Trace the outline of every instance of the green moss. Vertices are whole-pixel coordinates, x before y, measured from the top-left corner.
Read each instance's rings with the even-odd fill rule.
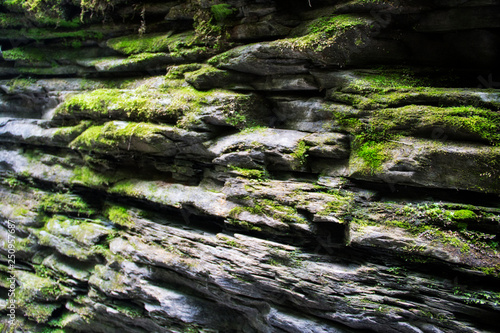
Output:
[[[59,141],[66,142],[71,141],[86,130],[88,128],[92,125],[91,121],[81,121],[78,125],[74,126],[63,127],[59,127],[54,133],[52,137],[54,140]]]
[[[76,149],[100,152],[107,152],[120,150],[127,151],[133,151],[138,150],[144,153],[150,153],[154,154],[165,153],[176,150],[172,142],[164,137],[163,134],[166,130],[178,130],[171,127],[146,123],[125,123],[113,121],[115,122],[109,122],[101,126],[92,126],[71,142],[70,147]]]
[[[451,107],[434,107],[410,105],[401,108],[377,110],[372,112],[369,123],[365,126],[356,129],[357,132],[372,133],[379,133],[379,136],[385,135],[389,132],[394,133],[404,131],[411,133],[427,132],[429,128],[438,127],[444,130],[443,134],[469,136],[480,138],[493,144],[500,144],[500,116],[498,113],[481,108],[471,106]]]
[[[56,304],[39,303],[32,302],[25,304],[22,307],[25,316],[30,319],[38,323],[44,323],[48,321],[52,314],[60,305]]]
[[[496,264],[498,265],[481,267],[476,267],[476,270],[480,271],[487,275],[497,277],[497,278],[500,277],[500,265]],[[500,303],[500,297],[498,297],[499,299],[496,304]]]
[[[297,145],[297,146],[293,153],[289,154],[295,159],[298,160],[301,165],[303,165],[306,163],[308,154],[307,153],[310,147],[308,147],[304,141],[300,141]]]
[[[309,51],[313,50],[317,52],[321,52],[332,45],[336,44],[336,39],[348,30],[368,25],[368,22],[366,18],[360,16],[349,14],[343,14],[339,15],[335,14],[331,16],[318,18],[310,23],[307,28],[307,34],[304,36],[281,40],[275,43],[279,46],[285,46],[304,51]],[[361,44],[364,42],[359,42],[356,44]]]
[[[362,24],[365,22],[359,17],[354,15],[348,14],[335,15],[327,17],[322,17],[315,20],[311,22],[308,26],[308,32],[315,34],[323,34],[327,36],[332,36],[336,34],[339,30],[343,30],[348,29]]]
[[[75,214],[79,216],[89,216],[95,213],[95,212],[83,199],[78,196],[69,194],[58,193],[54,194],[48,194],[42,197],[38,206],[39,210],[43,212],[54,213],[64,213]]]
[[[52,301],[57,299],[62,296],[64,292],[60,285],[56,282],[48,278],[44,277],[40,277],[34,274],[28,273],[24,273],[18,276],[20,283],[20,287],[17,293],[19,303],[23,305],[28,304],[35,300],[42,301]]]
[[[132,35],[111,39],[107,41],[107,46],[115,50],[125,54],[132,54],[158,52],[178,52],[183,49],[190,48],[194,41],[194,37],[193,32],[185,32],[185,33],[173,35],[171,33],[163,34],[137,35]]]
[[[234,113],[235,114],[231,114],[226,118],[226,122],[230,125],[234,127],[241,128],[243,128],[246,123],[247,123],[247,119],[246,115],[242,114]]]
[[[432,83],[427,79],[418,77],[409,69],[392,69],[390,70],[385,70],[378,73],[372,73],[354,72],[357,78],[349,83],[349,84],[341,90],[345,92],[366,93],[374,93],[372,92],[383,93],[390,92],[396,90],[403,91],[407,91],[411,90],[414,91],[421,87],[429,86]]]
[[[38,62],[47,61],[48,57],[47,53],[42,51],[40,48],[34,47],[20,47],[4,51],[2,53],[3,58],[8,61],[21,61],[29,63],[34,63]]]
[[[109,191],[111,192],[109,193],[116,193],[121,195],[125,195],[133,197],[136,197],[142,194],[135,189],[136,182],[133,180],[125,180],[119,182],[112,187]],[[157,185],[153,184],[149,187],[148,191],[152,193],[156,190],[156,186]]]
[[[138,306],[134,306],[129,304],[124,303],[120,303],[116,304],[116,302],[113,306],[116,310],[130,318],[138,318],[142,317],[143,313],[143,309]]]
[[[211,5],[210,9],[212,14],[214,18],[218,23],[223,22],[226,18],[238,10],[234,8],[231,8],[231,5],[222,3],[224,4]]]
[[[195,63],[190,63],[192,64],[185,64],[174,66],[169,67],[168,70],[166,77],[170,79],[184,79],[186,73],[197,71],[201,69],[203,65]]]
[[[411,204],[407,204],[397,211],[397,213],[409,219],[422,219],[434,224],[441,225],[448,225],[452,220],[453,212],[445,209],[439,204],[435,203],[436,204],[419,204],[415,205]]]
[[[361,227],[370,225],[377,226],[384,225],[403,229],[415,236],[425,235],[426,239],[431,240],[431,244],[435,242],[448,246],[454,247],[464,255],[475,255],[479,252],[482,253],[496,251],[497,244],[490,241],[492,236],[479,232],[466,230],[466,225],[462,227],[462,222],[451,225],[454,212],[444,210],[434,206],[423,209],[423,205],[419,206],[409,205],[403,208],[399,213],[403,213],[407,219],[393,220],[386,220],[372,221],[355,219],[353,222],[356,227]],[[452,226],[453,229],[457,228],[459,230],[448,230],[441,228],[444,226]],[[404,249],[413,253],[415,249]],[[439,227],[431,224],[439,224]]]
[[[0,177],[0,181],[1,183],[6,185],[11,188],[16,188],[16,187],[21,185],[23,183],[15,177],[13,176],[7,176],[9,177],[1,178]]]
[[[263,179],[267,177],[267,174],[265,170],[251,169],[242,168],[230,165],[229,167],[230,169],[235,171],[240,175],[246,178],[257,179]]]
[[[105,214],[112,222],[125,227],[132,227],[134,224],[133,220],[128,211],[126,208],[121,206],[120,206],[115,205],[111,206],[105,210]]]
[[[285,251],[281,249],[273,247],[270,252],[270,257],[267,261],[268,265],[279,266],[283,265],[286,266],[293,267],[297,268],[302,266],[303,262],[300,251],[295,250],[291,252]]]
[[[331,214],[341,217],[349,215],[351,210],[353,206],[354,198],[354,194],[347,192],[343,192],[336,190],[332,190],[328,192],[329,197],[327,198],[329,199],[323,209],[319,213],[318,211],[318,215],[323,216],[327,216]]]
[[[493,109],[500,107],[500,103],[496,101],[488,101],[483,99],[479,94],[475,94],[463,89],[440,88],[430,87],[416,87],[412,88],[403,86],[395,88],[387,87],[373,87],[369,85],[360,85],[352,84],[347,88],[341,89],[341,91],[331,90],[328,94],[328,99],[339,102],[349,104],[359,109],[368,110],[378,109],[416,104],[422,104],[422,100],[428,104],[433,105],[450,106],[466,106],[485,107]]]
[[[108,176],[104,174],[96,172],[88,167],[84,166],[84,167],[74,169],[74,174],[70,181],[74,184],[84,185],[90,187],[96,187],[109,186],[112,182],[117,181],[115,177]]]
[[[356,154],[364,161],[365,165],[372,174],[381,168],[383,162],[387,160],[388,156],[385,152],[385,143],[378,143],[373,141],[369,141],[364,143],[356,150]]]
[[[0,28],[4,29],[13,28],[18,28],[23,26],[22,17],[21,15],[17,15],[2,13],[0,13]]]
[[[235,219],[231,218],[226,220],[229,224],[237,226],[245,229],[250,231],[254,231],[261,232],[262,230],[262,228],[254,225],[248,222]]]
[[[303,217],[299,215],[296,208],[292,206],[286,206],[281,204],[276,201],[268,199],[251,199],[251,206],[239,206],[232,209],[229,213],[229,217],[234,218],[238,218],[241,213],[246,212],[257,215],[262,215],[267,216],[280,221],[287,223],[308,223]]]
[[[115,114],[124,118],[130,118],[136,120],[148,120],[153,117],[152,113],[156,110],[156,107],[159,103],[160,96],[155,92],[149,91],[136,93],[135,91],[128,91],[113,89],[98,89],[93,91],[80,94],[71,97],[64,102],[55,112],[55,117],[76,114],[82,114],[85,118],[96,119],[110,117]],[[171,116],[175,111],[170,108],[164,112]]]
[[[282,205],[277,202],[273,200],[265,199],[257,199],[257,204],[266,215],[268,215],[277,220],[288,223],[308,223],[305,219],[299,215],[295,207]]]
[[[139,121],[149,121],[153,120],[172,121],[179,119],[183,115],[199,112],[203,105],[212,105],[226,102],[225,97],[234,96],[237,101],[242,100],[245,95],[231,94],[220,91],[200,92],[192,88],[186,87],[171,89],[139,89],[131,90],[109,89],[100,89],[75,95],[69,98],[55,110],[55,118],[65,118],[96,119],[106,118]],[[220,96],[220,100],[210,98]]]
[[[226,239],[225,243],[230,246],[233,247],[240,248],[244,247],[240,244],[239,244],[234,240]]]
[[[71,312],[66,312],[57,318],[51,319],[48,323],[49,326],[63,328],[65,327],[67,323],[71,321],[71,318],[74,314]]]
[[[456,220],[477,220],[478,217],[477,214],[470,210],[458,210],[453,212],[453,219]]]

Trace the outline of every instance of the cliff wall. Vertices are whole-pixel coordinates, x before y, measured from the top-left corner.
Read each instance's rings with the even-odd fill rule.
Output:
[[[6,0],[0,2],[0,236],[0,291],[3,332],[495,332],[500,308],[500,205],[500,82],[500,1],[482,0],[410,1],[321,0],[263,1],[132,1],[118,0],[28,1]],[[16,325],[9,324],[8,298],[15,300]],[[10,295],[12,277],[15,281],[14,295]]]

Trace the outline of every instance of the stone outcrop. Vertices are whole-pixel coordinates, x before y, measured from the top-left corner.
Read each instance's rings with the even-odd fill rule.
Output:
[[[331,1],[327,0],[273,1],[54,1],[55,8],[44,2],[0,1],[0,307],[2,332],[496,332],[500,304],[500,206],[500,96],[497,78],[500,47],[498,1]],[[7,303],[13,276],[16,323],[9,323]]]

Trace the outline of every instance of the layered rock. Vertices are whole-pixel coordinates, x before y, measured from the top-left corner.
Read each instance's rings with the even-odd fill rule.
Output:
[[[29,2],[4,1],[0,8],[2,59],[0,66],[0,170],[1,298],[7,302],[11,275],[16,280],[16,325],[2,320],[3,329],[21,332],[303,332],[495,332],[499,306],[500,154],[500,97],[494,82],[499,45],[496,1],[304,1],[153,2],[57,2],[56,8]],[[8,261],[8,248],[15,249],[15,265]],[[1,313],[9,313],[3,301]]]

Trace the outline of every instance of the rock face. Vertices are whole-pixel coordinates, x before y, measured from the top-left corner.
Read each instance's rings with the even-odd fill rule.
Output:
[[[39,2],[0,1],[0,302],[0,326],[4,332],[489,332],[496,332],[500,305],[500,98],[498,78],[500,47],[498,1],[280,1],[65,1]],[[15,322],[9,321],[9,302],[15,302]]]

